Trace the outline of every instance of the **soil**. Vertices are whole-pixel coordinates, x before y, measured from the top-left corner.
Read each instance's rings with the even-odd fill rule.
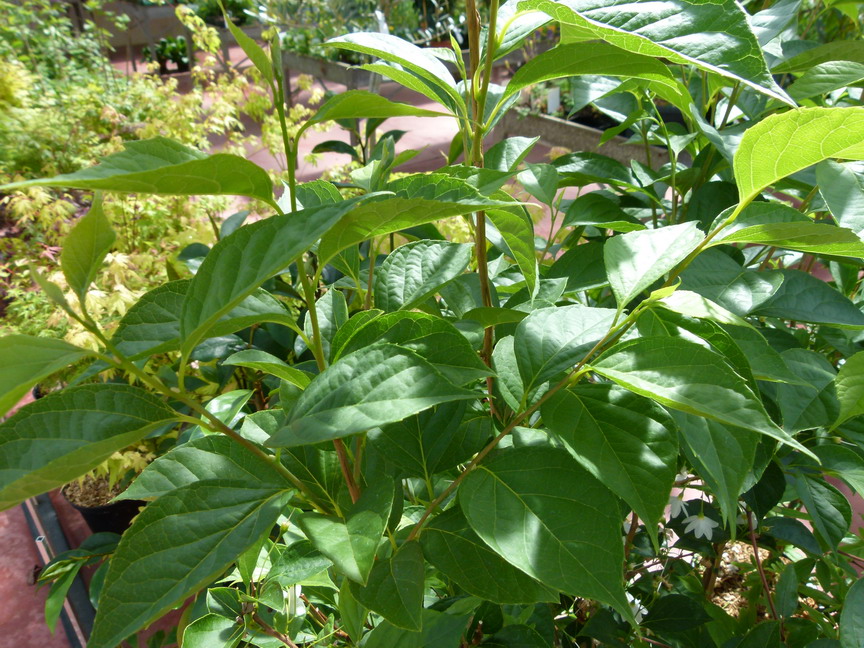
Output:
[[[101,477],[95,479],[88,475],[79,482],[72,482],[63,487],[62,491],[69,501],[77,506],[88,507],[104,506],[123,491],[119,483],[110,488],[107,478]]]

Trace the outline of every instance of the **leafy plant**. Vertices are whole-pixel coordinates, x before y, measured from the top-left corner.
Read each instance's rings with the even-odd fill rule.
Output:
[[[106,382],[71,386],[28,406],[0,426],[0,505],[7,507],[91,469],[114,451],[169,425],[179,429],[178,445],[143,471],[126,494],[152,500],[120,541],[106,569],[91,646],[110,648],[193,595],[178,633],[185,645],[537,646],[859,646],[862,639],[861,537],[849,533],[853,510],[839,483],[862,492],[860,264],[864,108],[845,104],[855,85],[820,92],[814,104],[800,108],[770,72],[797,67],[790,9],[782,2],[749,16],[737,2],[582,3],[529,0],[501,5],[492,0],[485,39],[472,1],[468,3],[470,58],[451,55],[466,82],[457,82],[436,55],[387,34],[351,33],[329,44],[381,60],[363,65],[434,100],[460,125],[447,166],[430,173],[393,178],[394,138],[355,172],[345,194],[328,181],[295,182],[297,143],[307,129],[325,122],[428,113],[364,92],[332,97],[300,128],[288,129],[278,39],[269,53],[228,24],[275,98],[286,155],[287,189],[277,198],[268,174],[238,155],[211,155],[163,138],[141,141],[85,170],[6,186],[6,190],[43,186],[173,195],[230,194],[259,199],[276,213],[254,223],[232,220],[190,279],[173,280],[143,295],[110,335],[93,320],[83,299],[74,307],[45,279],[41,287],[100,342],[95,349],[23,335],[0,338],[0,404],[8,409],[30,385],[71,363],[90,363],[86,376],[114,367],[133,377],[132,386]],[[610,77],[639,104],[626,118],[645,143],[666,146],[667,165],[622,164],[594,152],[571,152],[546,164],[524,163],[535,141],[516,137],[485,147],[484,139],[524,87],[570,75]],[[83,295],[111,245],[111,226],[95,209],[71,231],[60,254],[65,281]],[[554,18],[563,42],[522,67],[504,88],[491,83],[491,64]],[[513,178],[550,213],[550,236],[539,243],[525,206],[501,188]],[[447,242],[434,223],[465,216],[473,242]],[[682,111],[680,129],[655,115],[658,98]],[[564,190],[597,183],[605,188],[565,201]],[[770,70],[762,51],[781,53]]]

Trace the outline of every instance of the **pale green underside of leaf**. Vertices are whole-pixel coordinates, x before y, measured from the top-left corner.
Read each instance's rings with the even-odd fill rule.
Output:
[[[801,251],[813,254],[822,254],[855,258],[864,258],[864,242],[851,230],[831,225],[811,222],[797,222],[795,223],[780,223],[756,225],[738,230],[720,239],[712,241],[711,245],[730,243],[739,243],[756,244]]]
[[[275,523],[287,500],[288,493],[261,484],[214,479],[192,483],[165,495],[146,507],[129,530],[125,532],[111,562],[100,598],[94,628],[88,645],[92,648],[113,648],[130,635],[159,617],[219,575]]]
[[[797,101],[824,94],[858,83],[864,79],[864,64],[848,61],[832,61],[819,64],[809,69],[788,88],[789,94]]]
[[[11,335],[0,338],[0,409],[0,413],[6,413],[40,380],[92,354],[89,350],[76,347],[60,340],[23,335]]]
[[[678,338],[654,337],[633,340],[619,344],[605,353],[592,365],[592,369],[629,390],[652,399],[665,406],[764,434],[811,455],[811,453],[771,421],[761,403],[738,374],[729,367],[721,356],[695,343]]]
[[[101,384],[80,386],[53,393],[27,406],[0,426],[0,511],[8,508],[28,498],[58,487],[81,476],[116,452],[139,440],[156,427],[176,419],[176,413],[154,396],[136,387],[117,384]]]
[[[529,215],[521,207],[517,209],[486,209],[486,216],[505,241],[524,278],[530,295],[535,295],[539,279],[536,255],[533,223]]]
[[[471,527],[483,541],[505,560],[546,585],[571,595],[597,599],[615,607],[626,619],[633,619],[624,595],[622,574],[623,548],[620,527],[620,513],[614,496],[564,451],[545,447],[526,447],[503,451],[470,473],[459,487],[458,501]]]
[[[763,190],[779,180],[828,158],[855,160],[864,159],[864,108],[818,108],[800,108],[769,116],[746,131],[735,154],[733,166],[741,203],[748,203]]]
[[[237,195],[255,198],[276,206],[273,196],[272,183],[266,171],[242,157],[222,153],[209,156],[163,136],[150,139],[127,142],[124,151],[106,157],[97,166],[49,178],[25,181],[8,185],[3,189],[21,189],[32,186],[50,186],[132,193],[174,195]]]
[[[746,13],[740,5],[728,0],[705,2],[697,0],[668,0],[650,3],[618,0],[528,0],[519,4],[521,9],[533,9],[545,12],[563,24],[574,26],[583,40],[602,39],[618,47],[638,54],[666,59],[674,63],[691,63],[700,68],[743,83],[762,93],[791,105],[792,101],[774,81],[768,71],[757,40],[749,26]]]
[[[233,354],[224,360],[222,364],[232,366],[241,366],[258,370],[277,377],[303,389],[311,382],[312,375],[297,369],[269,353],[256,349],[247,349]]]
[[[269,439],[268,445],[279,447],[290,447],[340,438],[396,421],[443,402],[477,398],[477,393],[453,385],[444,376],[425,360],[411,351],[395,345],[382,343],[365,348],[343,357],[315,378],[300,397],[292,410],[287,424]]]
[[[117,237],[103,211],[101,198],[97,195],[89,211],[75,226],[64,239],[60,259],[61,266],[67,282],[80,299],[85,295],[101,264]]]

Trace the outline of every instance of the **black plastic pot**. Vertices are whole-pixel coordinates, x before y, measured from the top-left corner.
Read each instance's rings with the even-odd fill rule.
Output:
[[[141,500],[123,500],[102,506],[88,507],[78,505],[67,498],[70,504],[81,513],[93,533],[104,532],[110,532],[121,534],[128,529],[134,517],[138,514],[140,508],[147,503]]]

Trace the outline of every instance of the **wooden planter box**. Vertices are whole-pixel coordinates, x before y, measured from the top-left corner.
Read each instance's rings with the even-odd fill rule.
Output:
[[[627,164],[634,159],[644,164],[647,162],[644,147],[638,144],[627,143],[626,138],[615,136],[600,147],[600,141],[603,131],[548,115],[530,114],[522,115],[515,109],[504,115],[493,131],[493,142],[512,136],[539,137],[541,142],[549,147],[560,146],[575,151],[597,152]],[[655,168],[668,162],[668,153],[663,149],[651,147],[651,166]]]
[[[185,28],[176,17],[174,5],[142,5],[121,0],[115,0],[106,4],[104,9],[129,18],[128,27],[122,31],[116,31],[116,27],[97,12],[93,17],[98,26],[109,30],[111,34],[109,41],[113,47],[138,47],[146,45],[152,48],[161,38],[181,36],[186,36]]]

